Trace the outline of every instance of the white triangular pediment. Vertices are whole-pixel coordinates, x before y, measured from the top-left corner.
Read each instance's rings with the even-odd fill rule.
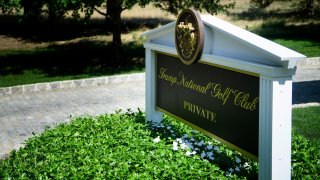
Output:
[[[205,42],[203,54],[201,61],[205,61],[205,59],[211,58],[213,62],[220,59],[229,60],[233,63],[243,63],[247,62],[266,66],[279,67],[286,69],[293,69],[298,61],[307,57],[299,53],[273,42],[222,20],[210,15],[201,15],[201,18],[204,24],[205,32]],[[144,33],[142,36],[146,37],[147,43],[155,45],[161,49],[165,49],[168,53],[177,54],[175,47],[175,40],[174,36],[175,22],[173,22],[168,24]]]

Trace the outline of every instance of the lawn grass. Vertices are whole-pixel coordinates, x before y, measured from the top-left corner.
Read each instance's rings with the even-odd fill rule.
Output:
[[[303,136],[311,142],[312,144],[320,149],[320,109],[319,105],[314,107],[302,108],[294,108],[293,111],[293,116],[292,120],[293,126],[293,130],[294,132]]]
[[[295,25],[289,24],[284,20],[274,20],[265,22],[260,26],[254,27],[249,30],[261,36],[271,40],[277,43],[296,51],[305,55],[308,57],[320,57],[320,37],[318,34],[318,29],[320,28],[320,24],[309,23],[300,25]]]
[[[67,124],[61,124],[52,129],[48,129],[41,134],[27,140],[26,146],[18,151],[13,151],[10,157],[4,160],[0,160],[0,179],[7,179],[43,179],[47,178],[54,179],[91,179],[95,178],[112,179],[201,179],[257,179],[258,164],[237,152],[230,149],[218,142],[167,116],[162,124],[145,124],[145,115],[141,111],[135,112],[119,112],[95,117],[77,117]],[[293,121],[294,130],[292,143],[292,179],[318,179],[320,175],[320,151],[294,129],[300,125]],[[309,108],[297,110],[307,112],[301,113],[294,109],[293,120],[302,113],[306,122],[311,121],[316,114],[309,116]],[[320,107],[316,107],[317,113]]]
[[[134,39],[130,42],[124,42],[122,51],[124,55],[122,61],[112,61],[112,48],[110,42],[91,40],[85,39],[87,40],[82,40],[60,44],[55,44],[45,47],[30,49],[20,49],[0,51],[0,87],[4,87],[27,84],[75,79],[85,78],[109,75],[139,72],[144,71],[144,49],[142,46],[142,42],[138,39]]]
[[[275,1],[265,9],[257,9],[250,7],[250,0],[245,0],[241,1],[237,1],[234,9],[230,10],[230,16],[220,15],[219,16],[231,23],[241,27],[259,35],[303,54],[309,57],[320,57],[320,37],[318,32],[320,27],[320,21],[319,17],[309,17],[301,13],[294,5],[296,1]]]
[[[320,42],[316,42],[308,40],[299,40],[281,39],[274,39],[273,41],[279,44],[303,54],[308,57],[320,57]]]

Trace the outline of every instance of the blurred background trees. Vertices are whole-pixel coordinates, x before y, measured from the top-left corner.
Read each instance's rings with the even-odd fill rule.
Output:
[[[200,11],[215,14],[220,18],[238,26],[310,57],[320,57],[320,37],[318,32],[320,28],[319,0],[243,0],[239,1],[231,0],[164,0],[160,1],[152,0],[0,0],[0,86],[8,86],[51,81],[101,76],[127,72],[143,71],[144,65],[144,55],[143,40],[139,35],[145,31],[173,21],[181,10],[187,7],[192,7]]]
[[[161,1],[153,0],[0,0],[0,8],[3,13],[13,13],[19,15],[22,21],[29,24],[37,24],[39,21],[41,16],[46,16],[48,24],[53,25],[58,22],[68,13],[72,13],[72,17],[79,20],[81,19],[81,14],[84,14],[84,20],[88,20],[95,11],[106,17],[106,21],[111,22],[113,38],[112,44],[114,49],[114,59],[121,59],[121,14],[124,10],[129,9],[136,5],[143,7],[152,2],[154,6],[171,13],[176,14],[183,9],[191,7],[200,11],[206,11],[212,14],[216,14],[219,12],[227,12],[228,9],[234,7],[234,2],[230,2],[222,4],[219,0],[206,0],[202,1],[194,0],[187,0],[183,1],[177,0],[165,0]]]
[[[121,59],[121,26],[122,22],[121,15],[123,11],[131,8],[136,5],[143,7],[151,3],[156,7],[168,12],[176,15],[183,9],[191,7],[197,10],[207,12],[211,14],[216,14],[222,12],[228,12],[228,9],[232,8],[236,2],[231,0],[230,1],[224,0],[205,0],[201,1],[195,0],[164,0],[160,1],[154,0],[0,0],[0,10],[6,14],[15,14],[19,16],[21,21],[27,24],[38,24],[41,18],[45,17],[47,24],[53,26],[67,15],[70,12],[75,20],[84,20],[84,22],[90,19],[93,13],[96,12],[105,17],[106,21],[110,23],[111,31],[113,36],[112,45],[114,49],[113,59]],[[320,0],[250,0],[251,8],[261,10],[266,8],[275,1],[290,1],[292,5],[300,15],[312,17],[319,15],[320,5]]]
[[[262,9],[266,8],[272,3],[276,1],[291,1],[292,3],[292,7],[295,8],[297,13],[301,13],[301,15],[312,17],[320,15],[320,0],[251,0],[251,6],[254,8]]]

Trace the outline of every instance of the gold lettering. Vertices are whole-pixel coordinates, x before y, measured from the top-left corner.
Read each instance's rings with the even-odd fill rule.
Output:
[[[225,105],[227,101],[230,97],[230,94],[236,91],[236,90],[228,88],[226,88],[223,92],[222,89],[222,85],[220,84],[215,84],[213,88],[213,91],[211,91],[211,96],[220,100],[221,100],[223,105]]]
[[[244,93],[242,92],[240,92],[236,94],[234,101],[234,105],[239,106],[241,102],[241,100],[243,96]]]
[[[203,94],[207,94],[208,89],[212,88],[211,87],[211,83],[209,83],[205,86],[200,85],[195,83],[193,80],[189,80],[187,79],[182,71],[179,72],[179,77],[181,78],[179,82],[177,82],[177,85],[182,86],[189,89]]]
[[[220,101],[223,106],[229,101],[234,105],[249,111],[253,111],[257,108],[259,101],[259,97],[254,97],[256,98],[251,97],[249,93],[244,92],[228,87],[223,87],[223,84],[213,82],[209,82],[205,84],[198,84],[192,79],[188,79],[182,71],[179,72],[177,76],[171,75],[173,74],[168,73],[168,69],[164,68],[160,68],[158,74],[158,78],[168,82],[171,86],[176,85],[186,88],[195,92],[203,94],[207,94],[212,97]],[[211,119],[213,121],[216,117],[215,113],[209,113],[211,112],[200,107],[195,105],[188,102],[184,102],[184,109],[193,113],[195,113],[207,119]],[[210,91],[210,95],[209,95],[208,91]]]
[[[210,112],[210,119],[212,122],[216,122],[216,113]]]
[[[184,109],[203,118],[204,118],[212,122],[216,122],[216,113],[213,112],[197,105],[191,103],[186,101],[184,101],[184,106],[183,104]]]
[[[176,83],[180,86],[183,85],[185,81],[185,77],[183,72],[181,71],[180,70],[179,75],[181,79],[179,83]]]
[[[171,86],[172,85],[177,83],[177,77],[166,74],[167,69],[163,68],[160,68],[160,75],[159,73],[158,78],[162,79],[166,81],[170,82]]]
[[[253,101],[250,106],[250,109],[251,111],[255,110],[259,101],[259,99],[257,96]]]
[[[184,108],[185,110],[188,106],[190,104],[186,101],[184,101]]]
[[[252,101],[251,102],[249,101],[250,95],[247,93],[242,92],[238,92],[235,97],[234,101],[234,105],[239,106],[244,109],[252,111],[256,109],[258,101],[259,101],[259,98],[257,97]]]

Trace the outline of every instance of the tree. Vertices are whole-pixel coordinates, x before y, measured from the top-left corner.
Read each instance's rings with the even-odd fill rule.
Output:
[[[290,1],[293,7],[297,10],[304,15],[306,15],[312,17],[320,14],[316,14],[320,12],[320,0],[251,0],[250,2],[252,6],[252,7],[257,8],[263,9],[268,7],[271,4],[276,1]]]
[[[276,0],[251,0],[250,2],[253,7],[261,8],[263,9],[267,7],[273,2]]]
[[[121,13],[127,9],[131,9],[135,5],[139,5],[141,8],[150,3],[153,3],[155,7],[161,8],[161,9],[174,14],[177,14],[180,10],[191,7],[197,10],[203,11],[204,10],[212,14],[216,14],[219,12],[227,12],[228,9],[234,7],[234,2],[226,4],[221,4],[220,0],[204,0],[200,1],[196,0],[183,0],[185,1],[177,0],[164,0],[160,1],[156,0],[106,0],[106,2],[100,0],[96,0],[94,4],[92,0],[88,0],[87,8],[93,9],[102,15],[104,15],[107,19],[111,20],[113,27],[112,31],[113,37],[113,42],[112,42],[114,50],[114,59],[121,59]],[[103,7],[106,3],[106,12],[102,12],[99,8]]]
[[[13,13],[20,15],[22,11],[23,13],[23,19],[25,22],[34,24],[37,23],[42,12],[42,10],[41,10],[44,4],[44,0],[0,0],[0,8],[2,11],[2,13],[10,14]]]
[[[83,4],[83,0],[44,0],[47,7],[47,11],[46,12],[48,15],[48,20],[50,24],[54,24],[59,20],[65,16],[65,15],[68,11],[72,11],[72,16],[77,19],[80,19],[79,9],[80,11],[84,8],[82,8]],[[86,15],[87,18],[87,13],[85,13]]]
[[[319,13],[320,9],[320,0],[298,0],[296,5],[297,5],[298,9],[304,14],[313,17],[311,16],[318,15],[315,13]]]
[[[113,41],[112,39],[113,53],[114,53],[113,58],[116,60],[120,60],[122,59],[121,54],[121,47],[122,43],[121,38],[121,21],[122,23],[121,16],[122,12],[127,9],[131,9],[135,4],[137,4],[142,7],[143,7],[149,3],[150,3],[150,0],[98,0],[88,0],[84,2],[84,9],[88,9],[85,11],[93,13],[92,9],[93,10],[106,17],[106,20],[108,20],[112,22],[112,29]],[[101,11],[100,8],[105,8],[105,12]]]
[[[38,23],[40,16],[44,13],[48,14],[48,19],[50,23],[54,23],[59,19],[63,17],[68,11],[74,11],[74,15],[78,17],[80,17],[79,13],[77,13],[79,9],[80,9],[82,4],[82,0],[0,0],[0,9],[4,13],[8,13],[6,14],[13,13],[20,14],[20,12],[23,12],[23,19],[26,23],[30,23],[34,24]]]
[[[4,13],[10,14],[11,13],[20,11],[20,0],[0,0],[0,10]]]
[[[221,0],[183,0],[164,0],[160,1],[156,0],[0,0],[0,8],[7,11],[15,9],[11,7],[22,7],[24,10],[24,15],[33,22],[41,15],[44,6],[47,7],[47,11],[43,11],[49,15],[49,22],[54,23],[56,19],[63,17],[69,10],[73,11],[73,16],[80,19],[79,11],[84,12],[88,19],[93,13],[95,11],[106,17],[106,20],[112,21],[112,29],[113,39],[112,43],[114,51],[114,59],[121,60],[121,21],[122,23],[121,16],[122,12],[127,9],[131,9],[135,5],[139,5],[141,8],[150,3],[154,3],[154,6],[171,13],[176,14],[181,10],[190,7],[200,11],[206,11],[212,14],[216,14],[220,12],[227,12],[228,9],[234,6],[235,2],[230,2],[222,5]]]
[[[113,26],[112,31],[113,39],[112,43],[114,55],[114,59],[116,60],[120,60],[122,59],[121,54],[121,48],[122,44],[121,37],[121,15],[123,11],[127,9],[131,9],[135,4],[137,4],[142,7],[143,7],[149,3],[151,2],[148,0],[107,0],[107,6],[106,13],[107,17],[109,17],[111,21]]]
[[[38,1],[32,0],[21,0],[20,3],[20,5],[23,9],[23,17],[25,21],[25,22],[30,23],[34,23],[32,24],[38,23],[40,17],[42,12],[42,10],[41,10],[44,4],[44,1],[42,0],[36,0]]]
[[[204,0],[200,1],[196,0],[183,0],[185,1],[177,0],[165,0],[161,1],[153,0],[153,4],[161,9],[174,14],[178,14],[179,12],[180,11],[186,8],[193,8],[199,11],[205,11],[211,14],[216,14],[222,12],[228,12],[228,9],[233,8],[235,4],[235,2],[231,2],[226,4],[221,4],[221,0]]]

